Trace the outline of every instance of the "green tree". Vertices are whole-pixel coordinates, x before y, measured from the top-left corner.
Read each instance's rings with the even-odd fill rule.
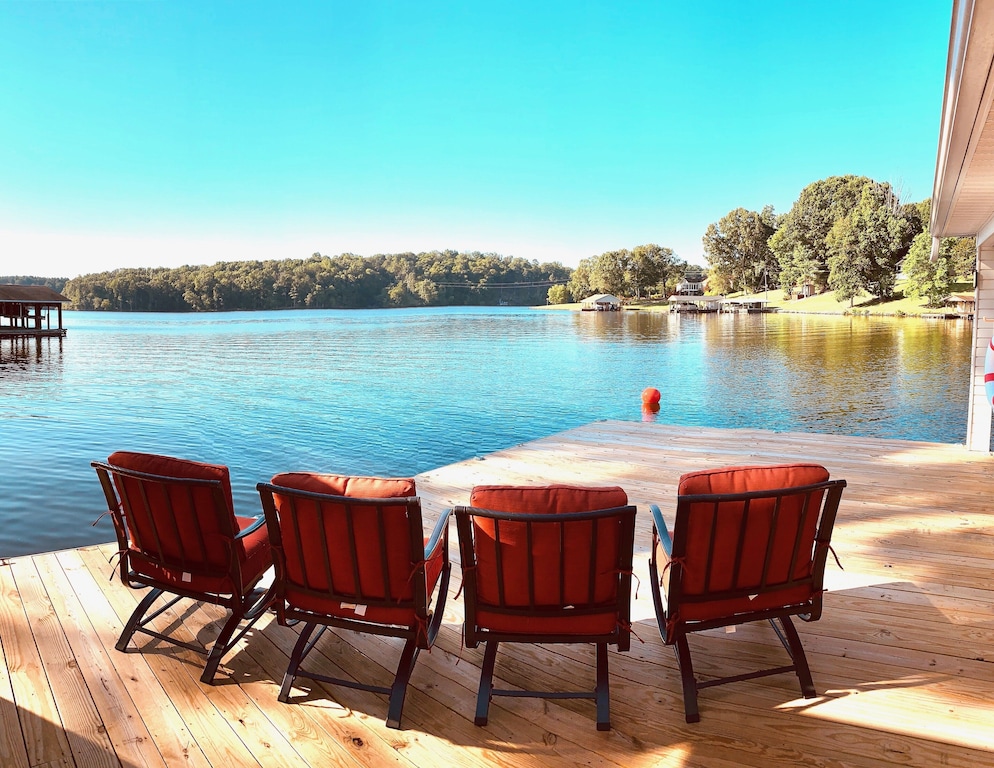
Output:
[[[952,254],[954,247],[959,238],[945,238],[940,241],[939,256],[935,262],[931,261],[932,238],[927,230],[915,236],[904,264],[904,271],[907,276],[907,282],[904,289],[906,296],[926,299],[928,307],[938,307],[944,304],[955,277]]]
[[[566,285],[560,284],[551,286],[548,290],[547,298],[547,302],[554,305],[570,303],[570,292]]]
[[[976,245],[975,238],[968,237],[966,238],[949,238],[952,242],[949,256],[951,269],[954,276],[961,278],[970,278],[976,272]]]
[[[755,291],[776,282],[779,274],[779,265],[767,242],[774,233],[775,218],[771,207],[767,206],[762,213],[739,208],[729,212],[719,222],[709,224],[703,238],[705,256],[710,266],[709,276],[711,288],[718,293],[739,290]]]
[[[676,271],[676,261],[672,249],[651,243],[637,246],[632,249],[627,263],[626,278],[626,285],[631,295],[641,299],[643,289],[650,291],[664,284]]]
[[[574,269],[568,280],[567,286],[573,301],[580,301],[593,293],[593,289],[591,283],[592,264],[595,257],[590,257],[580,261],[576,269]]]
[[[780,220],[779,227],[769,240],[769,246],[780,267],[780,283],[786,294],[802,283],[811,283],[821,289],[827,285],[829,272],[827,236],[837,220],[848,214],[857,205],[864,185],[875,182],[864,176],[847,175],[830,177],[813,183],[804,188],[790,210]]]
[[[896,278],[896,266],[906,251],[905,238],[909,222],[901,213],[899,203],[889,184],[872,182],[864,184],[857,206],[836,221],[825,240],[828,248],[829,287],[834,290],[839,301],[850,301],[864,291],[887,299],[893,294]]]
[[[590,275],[591,288],[596,292],[616,295],[620,297],[626,295],[626,277],[628,273],[631,254],[627,249],[606,252],[595,258]]]

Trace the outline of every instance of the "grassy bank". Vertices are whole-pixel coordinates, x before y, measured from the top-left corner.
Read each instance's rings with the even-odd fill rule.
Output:
[[[838,302],[833,291],[802,299],[785,299],[780,289],[754,294],[730,294],[726,297],[769,302],[768,306],[786,312],[816,314],[898,316],[920,317],[954,311],[951,307],[943,308],[926,307],[926,299],[905,298],[899,281],[893,298],[885,300],[868,294],[854,299],[850,308],[850,301]],[[626,309],[637,309],[653,311],[668,311],[669,305],[664,301],[644,301],[625,304]],[[952,292],[968,292],[973,290],[972,284],[968,282],[953,284]],[[579,303],[546,306],[550,309],[580,310]]]

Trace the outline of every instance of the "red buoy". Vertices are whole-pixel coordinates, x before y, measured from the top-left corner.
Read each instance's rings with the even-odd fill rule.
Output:
[[[648,387],[642,391],[641,397],[643,404],[658,404],[661,398],[661,394],[659,390],[653,387]]]

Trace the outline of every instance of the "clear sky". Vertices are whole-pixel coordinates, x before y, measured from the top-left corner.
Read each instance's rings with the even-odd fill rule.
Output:
[[[192,0],[0,0],[0,273],[67,277],[126,266],[172,266],[240,260],[451,249],[496,253],[575,266],[581,258],[654,241],[691,263],[705,264],[700,241],[707,225],[735,208],[789,210],[804,185],[832,175],[854,173],[893,183],[906,203],[931,196],[952,0],[908,0],[902,3],[781,1],[469,0],[284,0],[280,2]]]

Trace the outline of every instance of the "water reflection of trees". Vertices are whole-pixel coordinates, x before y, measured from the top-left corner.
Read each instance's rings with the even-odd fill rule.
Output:
[[[900,431],[926,409],[935,410],[935,391],[948,391],[949,419],[941,419],[928,439],[958,443],[966,409],[971,331],[969,324],[957,321],[932,322],[907,318],[866,318],[787,314],[716,314],[686,315],[650,312],[576,313],[570,323],[579,341],[645,346],[646,382],[665,389],[660,418],[668,420],[677,412],[690,421],[728,427],[761,426],[779,430],[838,431],[841,424],[855,433],[876,434],[875,422],[888,422],[888,432]]]
[[[680,333],[676,315],[664,312],[622,311],[620,312],[582,312],[572,313],[572,326],[578,337],[584,340],[616,342],[620,341],[643,342],[653,342],[664,341]]]

